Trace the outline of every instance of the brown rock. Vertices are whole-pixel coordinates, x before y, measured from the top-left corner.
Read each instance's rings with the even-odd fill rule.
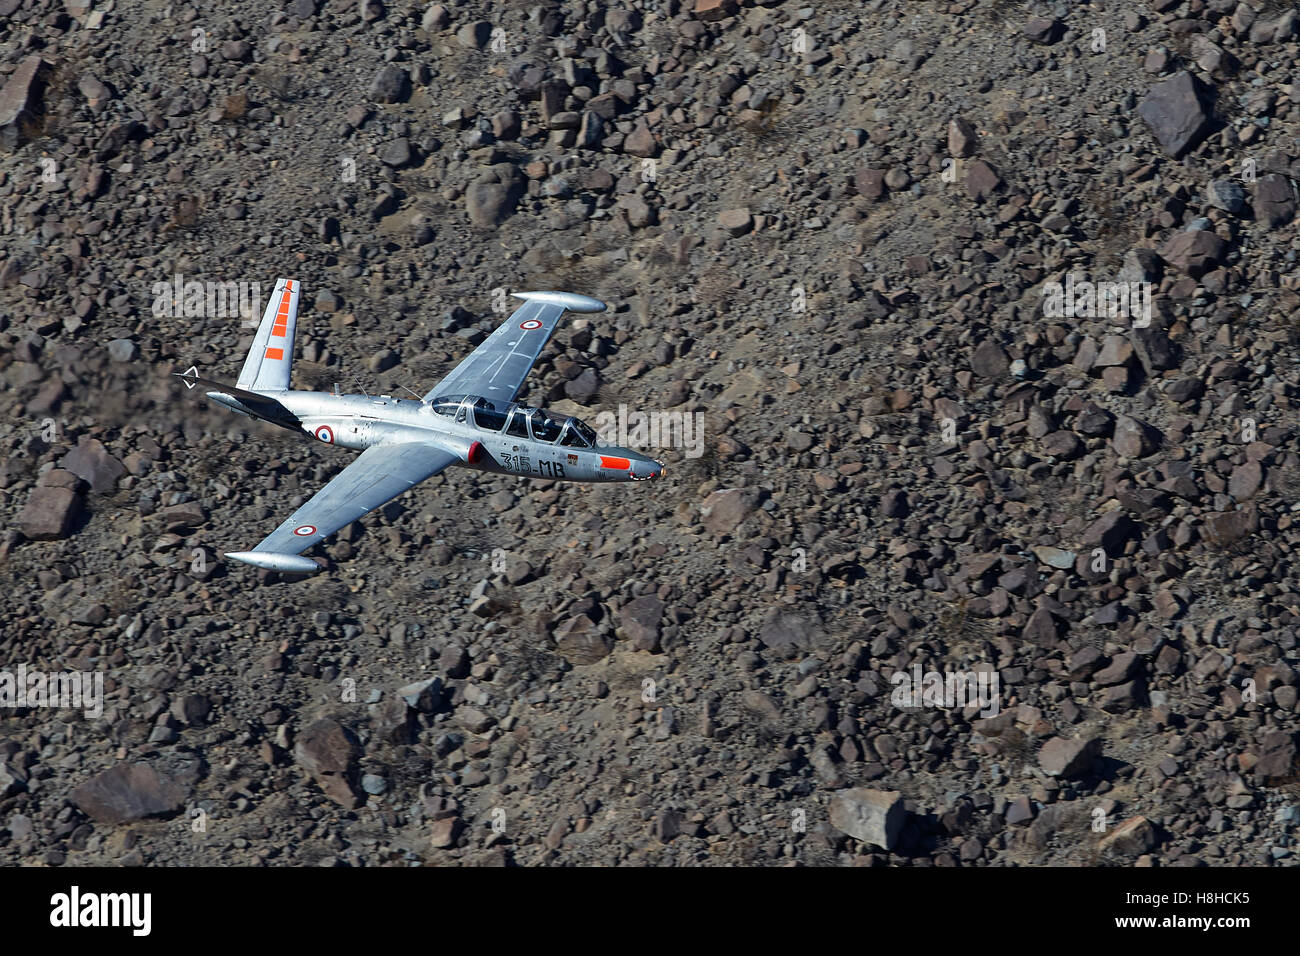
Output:
[[[1199,278],[1223,261],[1227,251],[1227,244],[1215,234],[1206,230],[1193,229],[1177,233],[1167,241],[1160,251],[1162,258],[1179,271],[1193,278]]]
[[[1254,532],[1257,526],[1257,513],[1252,509],[1211,514],[1205,517],[1205,534],[1210,543],[1221,547],[1238,540]]]
[[[360,744],[353,732],[332,719],[320,719],[307,726],[295,743],[294,752],[297,763],[305,768],[329,798],[347,809],[354,809],[361,804],[363,798],[357,787],[358,762],[360,754]]]
[[[650,130],[644,123],[639,123],[625,139],[623,145],[623,151],[630,155],[646,158],[655,156],[659,149],[658,144]]]
[[[721,211],[717,218],[719,225],[733,237],[737,237],[743,235],[751,230],[753,226],[753,218],[748,208],[739,208]]]
[[[618,617],[620,627],[637,650],[652,651],[658,645],[660,633],[660,624],[664,610],[664,604],[655,595],[645,595],[630,602],[620,609]]]
[[[1117,655],[1108,666],[1097,672],[1093,679],[1096,684],[1104,687],[1118,685],[1128,681],[1141,671],[1141,660],[1135,652],[1126,652]]]
[[[975,160],[968,165],[965,183],[968,194],[976,201],[982,201],[989,196],[1001,185],[1002,181],[996,170],[983,160]]]
[[[956,157],[967,157],[973,155],[978,139],[975,129],[969,121],[960,116],[956,116],[950,122],[948,128],[948,149],[951,156]]]
[[[579,614],[562,622],[555,630],[554,634],[558,653],[571,663],[580,666],[592,664],[607,656],[612,649],[612,642],[606,632],[585,614]]]
[[[1293,777],[1295,772],[1294,768],[1297,751],[1295,735],[1284,731],[1271,731],[1266,734],[1261,741],[1258,758],[1252,769],[1256,781],[1261,783]]]
[[[40,110],[45,78],[50,66],[40,55],[33,55],[26,58],[10,76],[0,93],[0,146],[12,151],[37,133],[37,115]]]
[[[57,540],[68,536],[81,509],[81,497],[71,488],[46,486],[35,488],[30,495],[23,510],[18,517],[18,528],[29,540]]]
[[[1048,45],[1056,42],[1063,32],[1061,22],[1053,18],[1035,17],[1026,22],[1022,27],[1022,33],[1031,41],[1039,44]]]
[[[761,496],[757,490],[749,488],[743,489],[722,489],[714,492],[707,497],[700,507],[700,515],[705,528],[716,534],[725,534],[731,532],[756,510]]]
[[[1172,620],[1178,617],[1184,610],[1181,600],[1167,588],[1162,588],[1155,593],[1152,600],[1157,613],[1165,620]]]
[[[1099,847],[1103,852],[1111,850],[1134,856],[1151,850],[1157,844],[1157,836],[1153,826],[1144,816],[1135,816],[1123,822],[1106,834],[1099,842]]]
[[[694,11],[695,18],[705,21],[718,21],[737,14],[739,8],[737,0],[696,0]]]
[[[1234,468],[1229,480],[1228,490],[1230,495],[1240,503],[1253,497],[1259,489],[1263,479],[1263,471],[1259,461],[1251,460]]]
[[[884,178],[885,174],[884,170],[862,167],[855,172],[855,186],[858,194],[869,200],[879,200],[885,192]]]
[[[121,763],[97,775],[72,792],[72,802],[98,823],[118,824],[154,816],[164,816],[174,813],[183,806],[188,790],[172,779],[144,763]]]
[[[1057,625],[1054,616],[1045,608],[1038,608],[1029,617],[1022,634],[1023,639],[1034,644],[1050,648],[1055,646],[1059,637]]]
[[[1120,554],[1124,544],[1132,534],[1134,530],[1133,522],[1123,512],[1116,510],[1102,515],[1086,529],[1081,540],[1084,548],[1091,549],[1101,546],[1107,555],[1114,557]]]
[[[1137,420],[1123,415],[1117,417],[1111,442],[1115,450],[1118,454],[1130,459],[1142,458],[1152,453],[1155,447],[1155,443],[1149,429]]]
[[[472,734],[482,734],[488,731],[495,721],[491,716],[476,708],[468,706],[462,706],[455,712],[455,721]]]
[[[434,822],[431,833],[430,843],[433,848],[442,849],[454,846],[459,835],[465,826],[459,816],[449,816]]]

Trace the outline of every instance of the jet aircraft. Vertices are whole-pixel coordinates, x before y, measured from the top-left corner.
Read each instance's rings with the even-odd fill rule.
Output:
[[[565,311],[594,314],[607,308],[599,299],[572,293],[548,291],[515,293],[525,303],[420,400],[361,394],[291,390],[290,375],[301,284],[297,280],[278,279],[235,387],[199,377],[196,367],[179,374],[188,387],[203,386],[208,399],[238,413],[308,435],[321,442],[358,450],[362,453],[252,550],[227,552],[226,557],[265,569],[295,573],[315,573],[323,564],[300,553],[426,479],[454,465],[492,473],[575,482],[649,481],[663,474],[665,464],[627,448],[601,445],[594,430],[579,419],[515,402],[525,378]]]

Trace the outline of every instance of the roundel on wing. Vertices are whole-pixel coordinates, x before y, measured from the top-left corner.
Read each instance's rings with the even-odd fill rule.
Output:
[[[314,433],[318,440],[327,443],[334,443],[334,434],[331,427],[327,425],[322,425],[315,429]]]
[[[297,527],[293,530],[293,534],[300,536],[309,536],[315,534],[317,530],[315,526],[308,524]]]
[[[521,322],[519,327],[522,329],[531,331],[541,328],[543,324],[540,320],[531,319]]]

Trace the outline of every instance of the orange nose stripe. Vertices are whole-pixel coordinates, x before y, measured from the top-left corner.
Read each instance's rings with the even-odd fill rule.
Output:
[[[622,470],[630,470],[631,466],[631,461],[625,458],[601,456],[600,460],[602,468]]]
[[[265,353],[265,358],[268,359],[279,360],[283,359],[284,353],[282,348],[268,348]]]

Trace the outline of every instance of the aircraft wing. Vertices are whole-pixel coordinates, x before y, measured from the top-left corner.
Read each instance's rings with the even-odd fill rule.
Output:
[[[528,292],[512,294],[526,303],[518,309],[464,360],[424,396],[424,402],[439,396],[473,394],[504,404],[513,401],[523,382],[565,311],[596,312],[605,310],[605,304],[591,297],[561,292]]]
[[[299,554],[306,549],[424,480],[442,471],[458,460],[456,455],[434,446],[416,443],[372,445],[251,551],[227,553],[227,557],[265,568],[284,571],[313,572],[321,568],[316,562]]]

